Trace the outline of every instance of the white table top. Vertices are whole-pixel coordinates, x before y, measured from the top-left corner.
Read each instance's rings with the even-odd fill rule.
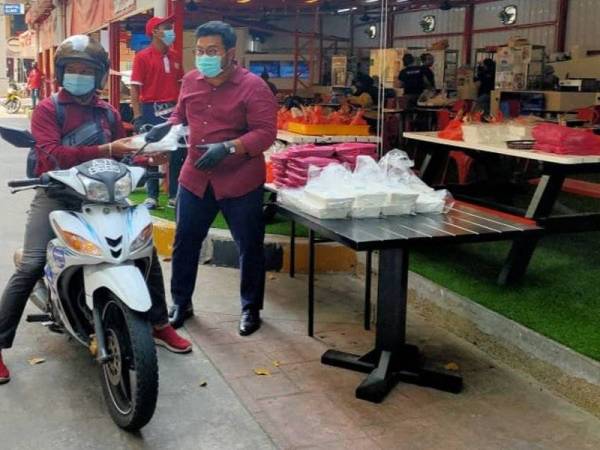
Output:
[[[455,141],[437,137],[437,132],[406,132],[402,134],[405,138],[466,149],[486,152],[515,157],[566,165],[585,164],[600,164],[600,155],[583,156],[575,155],[562,155],[533,150],[519,150],[511,149],[497,145],[490,145],[467,143],[463,141]]]
[[[277,135],[277,139],[283,141],[293,144],[318,143],[344,143],[349,142],[372,143],[379,143],[381,139],[377,136],[313,136],[298,134],[283,130],[278,130]]]

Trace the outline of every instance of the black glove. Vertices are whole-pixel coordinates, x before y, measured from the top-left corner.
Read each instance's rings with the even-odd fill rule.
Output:
[[[145,123],[143,116],[137,116],[139,117],[135,117],[132,121],[132,125],[133,125],[136,132],[139,133],[141,132],[143,127],[144,127]]]
[[[196,148],[200,150],[205,150],[204,155],[195,162],[195,167],[200,170],[209,170],[215,167],[224,159],[230,154],[230,147],[225,143],[219,143],[203,145],[196,145]]]

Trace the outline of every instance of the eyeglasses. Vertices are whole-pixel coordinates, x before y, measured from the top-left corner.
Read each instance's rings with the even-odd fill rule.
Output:
[[[215,56],[220,54],[222,50],[220,47],[216,47],[212,46],[206,49],[200,48],[196,48],[194,52],[196,56],[202,56],[206,54],[206,55],[211,56]]]

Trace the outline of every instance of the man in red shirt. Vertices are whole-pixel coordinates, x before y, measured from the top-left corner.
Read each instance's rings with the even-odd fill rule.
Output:
[[[123,139],[125,135],[118,112],[110,105],[97,97],[96,91],[105,85],[109,69],[108,56],[100,44],[85,35],[75,35],[67,39],[58,47],[55,57],[55,70],[57,81],[62,88],[56,97],[43,100],[32,114],[31,130],[36,142],[36,152],[37,156],[36,173],[40,175],[49,170],[68,169],[81,163],[98,158],[120,158],[134,151],[128,139]],[[76,208],[68,199],[48,195],[45,190],[39,189],[36,193],[31,205],[25,232],[23,257],[19,266],[9,280],[0,300],[0,385],[10,380],[9,371],[2,359],[2,351],[12,346],[20,319],[35,284],[42,276],[46,260],[47,243],[55,237],[49,222],[49,214],[55,210],[71,210]],[[191,351],[192,347],[190,342],[182,338],[169,326],[161,267],[158,258],[154,255],[148,278],[148,284],[153,305],[148,313],[148,320],[154,327],[155,342],[173,352],[182,353]],[[98,130],[86,145],[68,145],[65,138],[72,135],[76,142],[77,130],[97,120]],[[64,110],[64,122],[59,123],[57,111],[59,107]],[[111,126],[108,111],[115,119]]]
[[[165,18],[153,17],[146,23],[146,34],[152,38],[151,45],[136,54],[134,59],[131,80],[131,104],[134,116],[133,124],[137,132],[143,132],[157,124],[162,123],[168,119],[177,101],[179,94],[179,88],[183,73],[178,56],[171,46],[175,40],[175,32],[173,27],[174,17]],[[169,176],[169,206],[174,207],[178,186],[177,181],[185,155],[185,150],[179,150],[170,153]],[[154,179],[148,183],[148,198],[145,203],[150,210],[158,206],[159,188],[158,180]]]
[[[240,335],[248,335],[260,328],[260,311],[263,305],[265,278],[264,252],[263,247],[265,228],[262,211],[265,164],[263,152],[271,146],[276,137],[277,102],[267,84],[260,78],[234,63],[236,36],[233,28],[224,22],[213,21],[200,26],[196,32],[196,70],[189,72],[184,78],[178,104],[170,120],[173,123],[188,123],[190,128],[188,155],[181,171],[177,210],[177,225],[174,248],[171,290],[174,303],[171,313],[171,322],[174,327],[181,326],[185,320],[193,315],[191,300],[195,285],[201,245],[219,210],[224,214],[240,253],[242,315],[239,329]]]
[[[32,63],[32,68],[28,75],[27,86],[31,93],[32,105],[33,108],[36,108],[37,104],[37,100],[39,99],[42,80],[43,76],[40,70],[38,69],[37,62]]]

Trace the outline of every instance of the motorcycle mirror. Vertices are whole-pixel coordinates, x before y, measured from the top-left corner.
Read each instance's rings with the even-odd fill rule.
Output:
[[[20,148],[33,148],[36,142],[34,137],[32,135],[28,130],[23,130],[11,128],[4,127],[0,127],[0,137],[14,146]]]
[[[156,125],[145,135],[145,143],[153,143],[161,141],[169,132],[172,127],[172,124],[168,123]]]

